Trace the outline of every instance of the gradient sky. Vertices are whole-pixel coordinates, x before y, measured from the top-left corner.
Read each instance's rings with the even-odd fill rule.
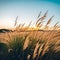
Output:
[[[60,0],[0,0],[0,29],[1,27],[4,28],[12,28],[14,26],[14,22],[17,16],[18,16],[18,25],[20,23],[24,23],[24,21],[27,25],[32,19],[33,23],[36,22],[37,17],[40,11],[42,11],[42,16],[48,9],[48,15],[46,20],[44,21],[47,21],[50,17],[54,15],[53,21],[52,21],[51,25],[54,25],[58,20],[60,23]]]

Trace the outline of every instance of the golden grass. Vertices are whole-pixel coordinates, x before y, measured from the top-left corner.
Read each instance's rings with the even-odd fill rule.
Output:
[[[27,36],[24,43],[24,41],[23,50],[27,49],[30,46],[30,48],[34,50],[32,54],[32,57],[31,56],[29,53],[28,58],[30,60],[32,58],[33,60],[35,59],[38,60],[38,59],[43,59],[45,55],[45,54],[50,54],[49,52],[51,52],[53,56],[55,53],[57,54],[58,52],[60,52],[60,33],[59,34],[60,30],[57,30],[55,31],[54,29],[53,31],[48,31],[46,30],[45,32],[43,29],[42,31],[28,31],[27,33],[25,30],[24,32],[17,32],[16,30],[15,32],[4,33],[0,34],[0,42],[8,42],[6,43],[7,44],[9,45],[10,41],[12,41],[13,40],[13,38],[16,38],[18,36],[18,37],[23,37],[24,40],[25,36]],[[47,55],[47,57],[45,57],[46,58],[49,57],[50,55]],[[54,57],[58,59],[57,57]],[[54,52],[54,54],[52,52]],[[50,57],[52,59],[52,57]],[[35,41],[37,41],[35,42]],[[34,44],[36,44],[34,45]],[[5,39],[5,40],[4,39]],[[30,46],[31,45],[31,46]],[[28,50],[29,51],[29,50]],[[51,52],[52,51],[52,52]]]
[[[43,25],[42,24],[47,15],[48,10],[42,17],[40,17],[41,13],[40,11],[40,14],[38,16],[38,17],[37,21],[35,25],[36,29],[34,27],[33,30],[31,29],[30,28],[32,21],[30,22],[28,26],[24,27],[25,24],[24,24],[17,26],[16,27],[17,23],[17,18],[19,17],[16,18],[14,26],[17,28],[12,32],[0,33],[0,43],[4,43],[8,45],[9,49],[8,50],[8,58],[10,59],[11,58],[15,60],[60,60],[60,56],[59,58],[60,54],[60,30],[58,30],[60,27],[57,26],[58,23],[57,23],[53,26],[53,30],[49,30],[50,26],[49,28],[49,24],[50,24],[53,17],[53,16],[49,19],[45,26],[43,30],[40,30],[40,29]],[[14,54],[11,56],[10,55],[10,54]],[[12,50],[12,53],[11,52]]]

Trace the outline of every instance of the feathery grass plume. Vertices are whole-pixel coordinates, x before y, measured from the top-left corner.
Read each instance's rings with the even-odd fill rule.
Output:
[[[44,49],[43,47],[42,57],[45,56],[43,55],[49,51],[49,42],[48,40],[45,44]]]
[[[38,49],[40,45],[38,44],[40,43],[37,43],[35,48],[34,51],[33,55],[33,59],[36,59],[38,54]]]
[[[56,23],[55,23],[54,27],[56,27],[59,22],[58,22]]]
[[[42,23],[45,21],[42,21],[46,18],[48,11],[46,11],[46,12],[43,16],[38,18],[36,23],[35,25],[39,30],[42,26]],[[41,13],[40,12],[40,14],[41,14]]]
[[[54,16],[52,16],[48,21],[46,24],[44,29],[48,29],[49,26],[47,26],[51,23],[52,19]]]
[[[37,18],[39,18],[41,15],[42,11],[41,10]]]
[[[17,21],[18,17],[17,15],[15,22],[14,27],[17,25]]]
[[[38,56],[42,53],[43,47],[45,44],[43,43],[40,47],[38,52]]]
[[[42,17],[38,18],[37,23],[36,21],[36,25],[39,21],[43,21],[46,17],[48,12],[47,10],[46,12]]]
[[[54,16],[52,16],[48,21],[46,25],[50,24],[52,19]]]
[[[60,22],[55,23],[55,25],[53,26],[53,30],[58,30],[60,27],[58,24]]]
[[[38,60],[42,59],[42,55],[41,57],[43,50],[43,46],[44,48],[45,43],[42,43],[38,49],[37,52],[38,56],[37,54],[37,60]]]
[[[36,25],[39,21],[39,17],[40,18],[42,12],[40,11],[39,16],[38,14]]]
[[[54,27],[53,25],[53,30],[55,30],[59,22],[57,22],[58,23],[55,23]]]
[[[42,17],[41,16],[41,21],[45,19],[47,17],[48,9]]]
[[[24,44],[23,50],[25,50],[27,48],[30,41],[29,42],[29,37],[27,37]]]
[[[36,28],[37,26],[39,30],[43,25],[42,23],[45,21],[40,21],[37,25],[36,23]]]

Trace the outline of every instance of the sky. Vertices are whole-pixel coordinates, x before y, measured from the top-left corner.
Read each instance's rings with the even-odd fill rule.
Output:
[[[52,20],[51,25],[53,25],[57,22],[60,22],[60,0],[0,0],[0,28],[13,28],[14,27],[14,23],[17,16],[18,16],[18,24],[23,24],[24,22],[27,26],[29,22],[32,21],[33,21],[32,24],[36,22],[37,17],[40,12],[41,11],[42,11],[42,15],[41,13],[42,16],[48,9],[48,14],[44,24],[45,24],[50,17],[54,15],[53,22]],[[59,24],[60,24],[60,23],[59,23]]]

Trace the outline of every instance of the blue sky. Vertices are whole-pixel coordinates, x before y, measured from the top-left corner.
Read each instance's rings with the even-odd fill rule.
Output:
[[[27,25],[32,19],[33,23],[36,22],[37,17],[40,11],[42,11],[42,16],[48,9],[48,13],[47,18],[45,21],[47,22],[47,21],[50,17],[54,15],[53,21],[52,21],[51,25],[54,25],[58,20],[60,23],[60,0],[0,0],[0,29],[1,27],[6,28],[12,28],[14,26],[14,22],[17,16],[18,16],[18,24],[21,23],[21,24],[25,22],[26,24]]]

